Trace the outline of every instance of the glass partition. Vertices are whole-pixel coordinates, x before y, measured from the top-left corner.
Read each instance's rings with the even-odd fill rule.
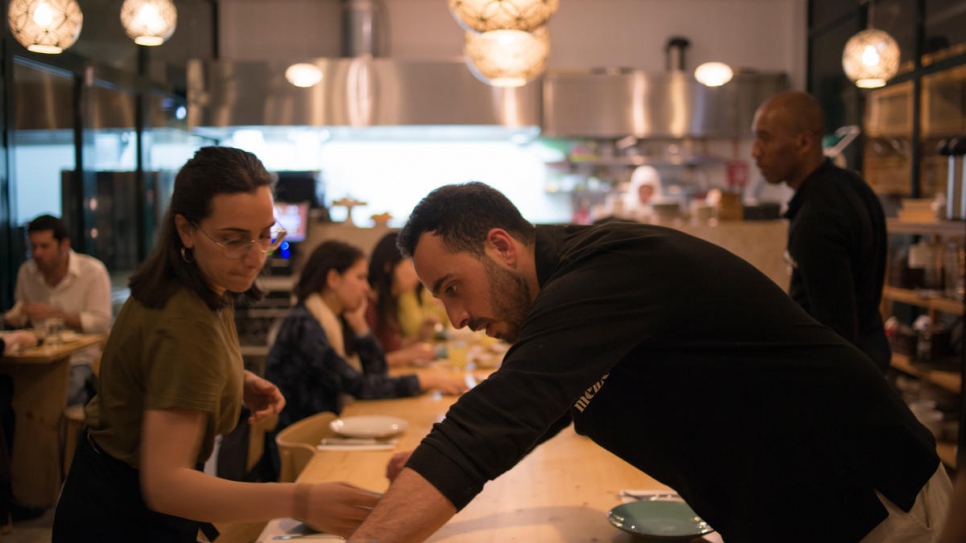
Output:
[[[74,113],[73,94],[73,80],[70,74],[14,59],[14,130],[11,140],[12,161],[11,168],[13,190],[12,223],[21,226],[38,215],[48,214],[60,217],[63,213],[62,182],[75,168],[76,163],[73,126]]]

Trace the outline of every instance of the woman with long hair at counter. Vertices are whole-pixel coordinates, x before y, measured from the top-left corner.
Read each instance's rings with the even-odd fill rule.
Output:
[[[468,389],[464,377],[441,372],[427,371],[417,375],[390,376],[382,347],[373,335],[365,317],[369,289],[366,257],[361,249],[345,242],[332,240],[319,244],[308,259],[293,290],[298,302],[282,322],[275,341],[266,360],[266,378],[277,384],[287,399],[287,404],[280,414],[277,431],[294,422],[323,411],[340,412],[348,399],[377,399],[413,396],[430,389],[439,389],[445,393],[458,394]]]
[[[384,236],[374,247],[370,261],[368,278],[372,291],[372,299],[366,314],[367,321],[385,350],[387,362],[391,366],[407,365],[433,360],[435,352],[429,341],[435,336],[435,328],[446,321],[445,310],[440,307],[421,285],[411,259],[403,256],[396,245],[399,233],[393,232]]]
[[[53,527],[53,542],[124,541],[195,542],[201,523],[253,521],[295,516],[316,528],[342,535],[351,534],[375,503],[377,495],[342,483],[302,484],[239,483],[206,475],[198,469],[212,452],[216,434],[228,433],[237,423],[243,402],[255,421],[282,410],[286,402],[275,385],[244,370],[233,318],[233,304],[236,299],[261,296],[253,281],[284,236],[277,227],[273,212],[272,178],[254,154],[232,148],[208,147],[201,149],[180,169],[155,250],[130,279],[131,296],[119,313],[103,353],[98,393],[85,408],[87,433],[79,445],[57,507]]]

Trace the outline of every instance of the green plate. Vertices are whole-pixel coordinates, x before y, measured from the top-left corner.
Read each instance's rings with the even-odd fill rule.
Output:
[[[707,534],[715,531],[705,522],[685,503],[680,501],[660,500],[644,500],[627,503],[613,508],[607,514],[608,520],[617,527],[632,534],[643,535],[653,538],[688,539]]]

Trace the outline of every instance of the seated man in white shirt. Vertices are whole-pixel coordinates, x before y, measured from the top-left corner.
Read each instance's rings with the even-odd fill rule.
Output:
[[[85,333],[106,333],[109,329],[112,315],[110,278],[104,264],[95,258],[71,251],[68,231],[62,220],[49,215],[42,215],[29,222],[27,228],[32,258],[22,264],[19,270],[15,290],[15,306],[3,316],[8,325],[23,327],[28,325],[41,326],[48,318],[62,318],[65,328]],[[99,353],[99,349],[95,347],[72,355],[68,405],[85,404],[93,394],[89,382],[93,382],[92,361]]]

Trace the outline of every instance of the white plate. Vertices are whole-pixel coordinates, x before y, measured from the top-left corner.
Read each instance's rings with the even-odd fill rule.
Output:
[[[330,423],[330,427],[333,432],[348,437],[371,438],[381,438],[393,436],[402,433],[408,426],[408,422],[399,418],[386,416],[356,416],[337,419]]]

